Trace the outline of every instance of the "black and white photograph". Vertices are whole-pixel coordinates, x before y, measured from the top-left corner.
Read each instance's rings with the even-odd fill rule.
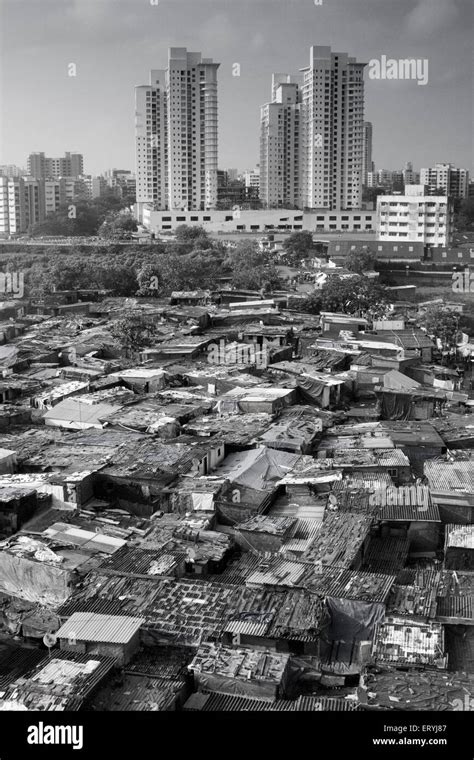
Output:
[[[0,0],[0,760],[24,757],[126,757],[223,751],[283,751],[313,756],[327,748],[334,757],[473,758],[474,691],[474,6],[471,0]]]

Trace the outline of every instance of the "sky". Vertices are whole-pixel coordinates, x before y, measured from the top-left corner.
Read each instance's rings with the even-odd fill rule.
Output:
[[[473,0],[321,0],[256,0],[0,0],[0,95],[2,119],[0,127],[0,164],[11,163],[24,167],[29,152],[41,151],[56,157],[69,150],[84,153],[85,173],[98,174],[111,167],[134,169],[134,86],[148,83],[149,69],[166,67],[169,47],[187,47],[219,62],[219,168],[251,169],[259,160],[260,106],[270,100],[272,72],[295,72],[308,64],[310,45],[325,45],[367,63],[384,55],[392,59],[429,59],[429,82],[423,86],[412,80],[370,80],[366,66],[365,118],[373,123],[373,158],[378,168],[395,169],[412,160],[415,168],[446,161],[473,171]],[[233,76],[235,62],[240,64],[240,76]],[[76,76],[69,76],[71,62],[76,66]]]

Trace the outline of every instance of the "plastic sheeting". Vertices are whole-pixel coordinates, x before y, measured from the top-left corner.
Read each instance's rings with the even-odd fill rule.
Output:
[[[305,403],[314,404],[320,407],[326,406],[325,399],[325,390],[329,395],[329,390],[326,385],[322,382],[310,377],[304,377],[299,379],[298,377],[297,386],[302,397]]]
[[[326,601],[330,613],[331,621],[327,633],[329,640],[360,642],[373,639],[376,626],[384,619],[385,605],[378,603],[366,603],[355,600],[327,597]]]
[[[192,505],[194,511],[214,511],[214,497],[212,493],[192,493]]]
[[[330,616],[330,623],[320,644],[321,664],[323,672],[341,676],[348,676],[360,673],[362,668],[365,664],[364,651],[364,643],[372,641],[377,624],[384,619],[385,607],[379,603],[368,603],[352,600],[328,597],[326,601]]]
[[[71,578],[71,572],[62,568],[44,563],[30,560],[24,557],[17,557],[3,551],[0,555],[0,591],[19,598],[34,602],[38,602],[46,606],[61,604],[69,597],[71,590],[68,585]]]
[[[381,410],[381,418],[387,420],[408,420],[410,419],[413,402],[413,397],[407,394],[387,393],[380,393],[382,403]]]
[[[318,657],[304,656],[294,656],[290,658],[289,662],[285,694],[286,697],[292,699],[304,694],[313,694],[317,689],[322,677],[320,661]]]
[[[217,401],[216,408],[218,415],[237,415],[241,413],[241,409],[238,401],[234,399],[226,399],[222,398]]]
[[[217,692],[236,696],[253,697],[258,697],[271,700],[278,696],[279,690],[277,684],[255,679],[250,679],[245,681],[220,675],[196,673],[195,678],[200,691],[204,691]]]

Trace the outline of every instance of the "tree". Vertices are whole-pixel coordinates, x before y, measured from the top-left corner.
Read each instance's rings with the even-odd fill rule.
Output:
[[[107,239],[118,239],[129,238],[131,237],[131,233],[137,231],[137,223],[130,213],[117,212],[110,212],[99,228],[98,233],[99,237]]]
[[[288,263],[298,264],[301,259],[308,257],[309,254],[315,250],[312,233],[308,231],[298,231],[291,234],[285,241],[283,245]]]
[[[442,351],[449,354],[455,354],[460,322],[462,323],[462,318],[459,312],[452,309],[446,309],[439,306],[435,306],[428,309],[420,320],[420,326],[424,327],[429,336],[440,341],[442,346]]]
[[[369,248],[361,248],[363,247],[350,251],[346,259],[345,264],[346,268],[350,271],[359,274],[373,270],[376,258],[374,252]]]
[[[255,243],[249,242],[243,242],[238,245],[236,249],[230,252],[224,262],[224,267],[229,265],[232,275],[232,285],[236,288],[253,290],[262,289],[266,292],[277,288],[282,284],[275,266],[266,253],[260,251]]]
[[[310,313],[319,313],[320,311],[341,312],[349,314],[357,314],[358,316],[375,318],[384,316],[387,310],[388,302],[386,288],[374,280],[363,276],[357,276],[342,278],[337,276],[331,277],[321,290],[311,295],[301,303],[299,310]]]
[[[33,237],[44,236],[91,236],[96,234],[100,221],[99,213],[96,205],[89,201],[79,199],[75,199],[60,206],[57,211],[51,213],[41,222],[36,223],[31,229],[30,233]]]
[[[138,289],[136,295],[150,297],[157,297],[162,294],[163,288],[163,282],[159,266],[150,264],[145,264],[140,270],[137,275]]]
[[[293,308],[296,311],[312,314],[320,314],[321,310],[323,310],[322,292],[316,289],[313,293],[309,294],[306,298],[296,302]]]
[[[189,253],[193,250],[200,249],[208,249],[213,247],[213,242],[204,228],[200,226],[194,226],[182,224],[175,228],[176,244],[176,253]]]
[[[140,350],[153,344],[153,339],[157,332],[154,324],[147,321],[141,313],[136,315],[129,315],[116,321],[112,326],[111,333],[124,349],[127,356],[133,355]]]
[[[455,215],[455,226],[458,231],[466,231],[471,230],[474,223],[474,198],[466,198],[459,203]]]

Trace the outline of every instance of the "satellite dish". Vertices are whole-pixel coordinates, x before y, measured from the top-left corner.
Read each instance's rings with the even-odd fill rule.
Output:
[[[43,642],[48,649],[49,649],[56,645],[57,642],[57,638],[55,634],[49,632],[45,634],[43,638]]]
[[[194,549],[192,548],[188,548],[186,551],[186,558],[188,562],[194,562],[194,561],[196,557],[196,553]]]

